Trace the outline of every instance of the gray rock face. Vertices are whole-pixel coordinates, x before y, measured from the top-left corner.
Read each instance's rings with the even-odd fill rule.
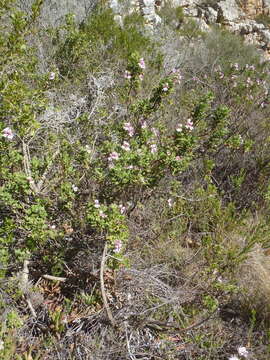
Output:
[[[140,8],[141,12],[145,19],[147,24],[150,25],[157,25],[161,23],[161,18],[156,14],[155,7],[155,0],[139,0]]]
[[[91,12],[96,5],[99,0],[45,0],[42,7],[40,19],[41,23],[45,23],[47,25],[56,26],[60,24],[64,21],[66,14],[73,13],[77,22],[83,21]],[[17,0],[17,3],[20,9],[27,12],[31,12],[31,6],[34,0]]]
[[[216,5],[218,13],[218,17],[217,21],[221,23],[226,23],[238,20],[240,17],[244,15],[243,11],[239,8],[235,0],[225,0],[221,1]]]
[[[204,15],[208,24],[213,24],[217,22],[218,16],[218,11],[217,11],[211,7],[208,7],[207,10],[206,10]]]

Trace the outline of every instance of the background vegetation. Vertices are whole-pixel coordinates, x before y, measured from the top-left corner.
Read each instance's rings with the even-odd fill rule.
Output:
[[[201,32],[193,22],[184,18],[181,10],[163,9],[160,14],[164,20],[163,25],[149,34],[145,31],[141,17],[136,13],[125,18],[123,28],[115,23],[112,12],[105,7],[96,7],[88,20],[78,25],[70,14],[61,27],[47,28],[39,20],[42,0],[33,1],[31,13],[19,11],[12,0],[1,0],[0,5],[0,116],[0,317],[0,354],[3,359],[242,359],[269,359],[270,289],[269,232],[269,155],[269,64],[260,58],[255,48],[244,45],[241,39],[222,29],[213,29],[207,34]]]

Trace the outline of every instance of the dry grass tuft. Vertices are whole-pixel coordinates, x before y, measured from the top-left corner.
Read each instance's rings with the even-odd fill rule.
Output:
[[[251,311],[256,312],[256,319],[270,323],[270,259],[269,252],[263,249],[258,244],[251,253],[249,257],[241,267],[238,276],[238,281],[240,286],[243,290],[242,295],[242,302],[243,308],[249,315]]]

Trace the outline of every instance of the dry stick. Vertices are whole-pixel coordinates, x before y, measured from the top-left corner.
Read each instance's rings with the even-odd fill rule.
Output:
[[[108,303],[105,289],[104,280],[104,271],[106,263],[107,248],[107,244],[105,244],[103,252],[100,270],[100,276],[101,292],[104,306],[106,310],[107,314],[108,317],[112,325],[113,326],[115,327],[116,326],[116,322],[114,318],[109,307],[109,303]]]
[[[29,282],[29,270],[28,266],[29,264],[29,260],[24,260],[23,270],[22,270],[21,274],[20,283],[20,287],[23,292],[25,295],[27,304],[31,313],[33,317],[37,317],[35,310],[32,304],[30,299],[27,294],[27,289]]]
[[[41,276],[44,278],[48,280],[56,281],[65,282],[66,280],[66,278],[62,277],[58,277],[50,275],[44,274],[46,275]]]

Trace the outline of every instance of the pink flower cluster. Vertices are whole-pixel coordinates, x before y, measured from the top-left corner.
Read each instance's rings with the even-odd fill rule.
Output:
[[[187,121],[185,125],[184,126],[186,129],[192,131],[194,129],[194,125],[191,119],[187,119]],[[183,131],[183,125],[181,124],[179,124],[176,129],[175,131],[179,133]]]
[[[121,147],[122,149],[126,151],[130,151],[130,144],[126,141],[124,141]]]
[[[2,136],[9,140],[12,140],[13,139],[15,135],[12,131],[11,128],[7,127],[4,130],[3,128],[2,135]]]
[[[126,122],[125,124],[124,122],[123,129],[127,131],[130,137],[131,137],[133,136],[135,132],[133,127],[130,122]]]
[[[190,130],[191,132],[194,128],[194,127],[193,123],[191,119],[188,119],[186,125],[185,124],[186,129]]]
[[[122,240],[116,240],[114,246],[115,244],[114,252],[116,253],[120,253],[123,245],[121,241]]]
[[[114,161],[117,161],[119,158],[119,154],[116,152],[114,151],[110,153],[108,158],[109,164],[109,168],[114,168]]]
[[[141,69],[145,69],[145,62],[143,58],[140,58],[139,63],[138,64]]]

